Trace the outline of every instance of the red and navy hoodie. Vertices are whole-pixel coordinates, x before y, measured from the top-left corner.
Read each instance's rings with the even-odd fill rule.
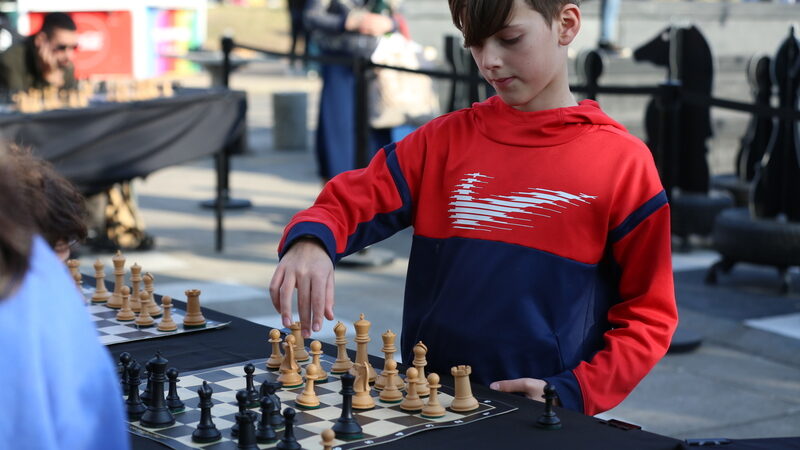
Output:
[[[472,365],[472,380],[482,384],[524,377],[542,378],[555,385],[562,405],[592,415],[617,406],[667,351],[677,321],[670,253],[669,205],[647,146],[602,112],[595,101],[582,101],[578,106],[531,112],[521,112],[494,98],[437,118],[403,139],[378,151],[367,168],[343,173],[328,183],[312,207],[295,215],[287,226],[278,252],[282,255],[299,236],[317,236],[334,262],[411,225],[415,228],[407,275],[401,337],[404,360],[411,361],[413,345],[421,340],[428,346],[428,370],[442,373],[459,364]]]

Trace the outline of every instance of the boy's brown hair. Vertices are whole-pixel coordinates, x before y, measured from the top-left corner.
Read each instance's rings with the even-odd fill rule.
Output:
[[[477,45],[490,36],[496,33],[506,25],[515,0],[448,0],[453,22],[458,29],[463,33],[465,47]],[[571,3],[579,6],[580,0],[524,0],[530,7],[542,15],[547,23],[551,25],[563,6]]]
[[[28,270],[34,226],[32,218],[26,208],[16,171],[4,148],[0,147],[0,300],[6,298],[18,287]]]

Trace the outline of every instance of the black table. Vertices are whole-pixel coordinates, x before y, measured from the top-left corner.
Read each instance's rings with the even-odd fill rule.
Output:
[[[675,439],[639,430],[625,430],[608,425],[605,421],[560,408],[556,410],[563,424],[562,430],[548,431],[534,427],[535,421],[542,414],[543,404],[517,396],[493,391],[483,386],[473,385],[475,395],[486,399],[499,400],[519,409],[500,416],[453,428],[427,431],[382,445],[379,449],[436,448],[477,448],[506,449],[529,448],[556,449],[628,449],[635,450],[658,449],[676,449],[682,443]],[[204,308],[206,318],[231,322],[228,327],[196,333],[130,343],[117,344],[109,347],[114,358],[126,350],[138,361],[147,361],[158,350],[182,373],[238,362],[268,357],[272,349],[267,341],[270,328]],[[133,436],[134,449],[165,449],[162,444],[137,436]],[[330,344],[323,344],[323,351],[330,355],[336,355],[336,347]],[[452,386],[453,380],[449,374],[441,374],[442,384]],[[372,365],[381,369],[384,363],[380,358],[370,357]]]

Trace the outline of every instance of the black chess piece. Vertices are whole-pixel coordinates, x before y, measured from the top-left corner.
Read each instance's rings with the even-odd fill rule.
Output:
[[[341,415],[332,428],[337,439],[346,440],[350,440],[359,439],[363,437],[362,429],[354,417],[352,409],[352,398],[355,393],[353,386],[355,378],[349,371],[341,376],[342,389],[340,393],[343,397],[342,410]]]
[[[118,370],[120,370],[121,374],[120,373],[122,391],[126,393],[128,392],[128,366],[132,359],[131,355],[127,352],[123,352],[119,354],[119,358]]]
[[[267,396],[272,397],[273,403],[273,409],[270,415],[270,425],[277,431],[284,429],[284,419],[281,413],[281,403],[280,399],[276,393],[281,387],[281,383],[265,381],[260,388],[260,397]]]
[[[179,373],[177,369],[173,368],[169,368],[166,373],[169,385],[168,394],[166,401],[167,406],[173,414],[184,411],[185,407],[184,403],[181,400],[177,392],[177,385]]]
[[[204,381],[202,386],[197,390],[200,401],[198,406],[201,410],[201,416],[197,427],[192,434],[192,441],[198,443],[209,443],[221,439],[221,433],[216,427],[212,420],[211,411],[213,404],[211,398],[213,391],[211,387]]]
[[[548,383],[544,389],[544,393],[545,405],[543,414],[538,418],[536,424],[538,427],[550,430],[560,429],[562,427],[561,422],[553,409],[553,405],[554,401],[557,397],[556,389],[553,385]]]
[[[140,396],[142,401],[145,405],[149,405],[151,400],[152,394],[150,379],[150,373],[152,369],[150,361],[148,361],[145,365],[144,379],[145,383],[145,389]]]
[[[239,410],[237,414],[242,414],[247,413],[247,394],[246,390],[239,390],[236,395],[237,402],[238,404]],[[237,438],[239,434],[239,425],[238,420],[231,428],[231,438]],[[245,401],[240,403],[239,399],[240,395],[244,395]]]
[[[147,408],[142,401],[139,394],[139,385],[140,381],[139,376],[141,369],[140,364],[134,360],[128,366],[128,378],[129,382],[128,389],[128,396],[126,400],[126,411],[129,422],[139,420]]]
[[[259,398],[260,400],[259,393],[254,386],[254,377],[255,367],[252,363],[247,363],[244,367],[246,382],[246,390],[248,394],[248,398],[247,405],[248,408],[254,408],[259,407],[260,403]]]
[[[148,361],[148,364],[151,368],[150,372],[151,398],[146,411],[142,416],[139,423],[144,427],[151,428],[161,428],[170,426],[175,423],[175,418],[169,410],[166,404],[164,393],[164,384],[166,380],[165,374],[168,361],[158,351],[155,357]]]
[[[258,450],[256,434],[254,423],[254,416],[247,409],[249,398],[249,393],[245,390],[241,390],[237,392],[236,397],[239,408],[239,412],[235,415],[236,421],[238,442],[237,449],[254,450]]]
[[[302,448],[295,437],[293,428],[296,414],[295,409],[288,407],[284,410],[283,414],[285,422],[285,428],[283,437],[278,443],[276,447],[279,450],[301,450]]]
[[[256,436],[257,442],[260,444],[269,444],[274,443],[277,439],[277,434],[270,422],[271,415],[274,408],[274,402],[271,396],[265,394],[261,399],[260,403],[261,417],[259,421]]]

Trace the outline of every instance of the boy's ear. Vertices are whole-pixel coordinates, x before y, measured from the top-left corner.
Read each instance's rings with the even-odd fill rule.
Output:
[[[559,33],[559,45],[564,46],[570,45],[579,32],[581,23],[581,13],[579,7],[573,3],[568,3],[562,8],[558,17]]]

